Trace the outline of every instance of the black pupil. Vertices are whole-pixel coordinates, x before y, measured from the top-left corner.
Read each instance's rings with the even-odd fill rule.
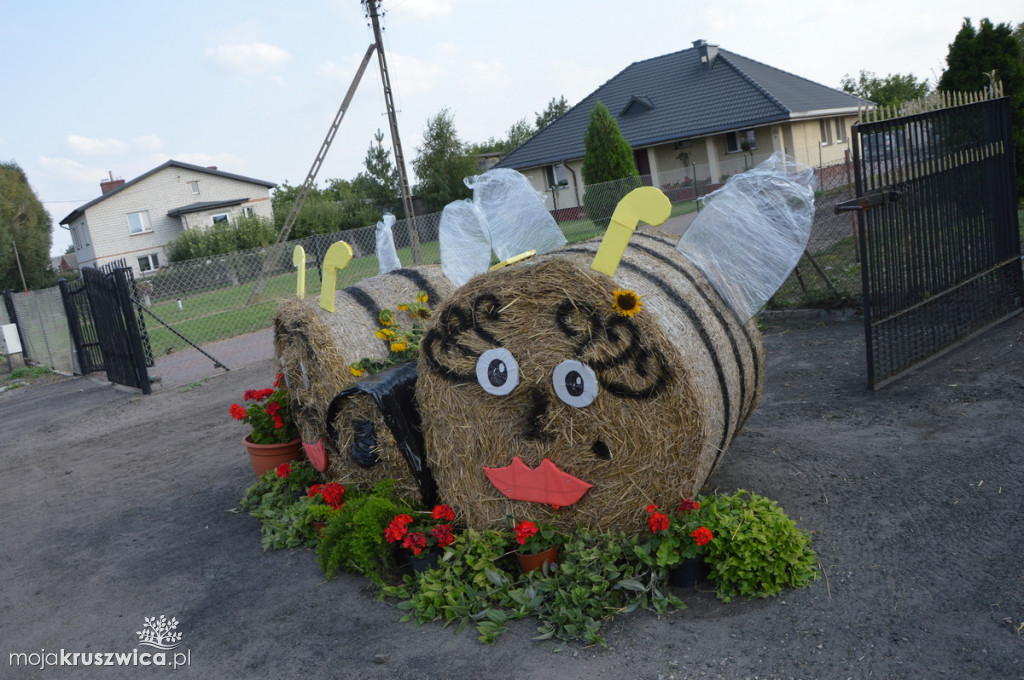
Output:
[[[493,359],[489,364],[487,370],[488,380],[493,387],[502,387],[508,380],[508,373],[506,365],[504,361],[500,359]]]
[[[579,397],[584,392],[584,383],[583,378],[578,371],[570,371],[565,376],[565,386],[568,393],[574,397]]]

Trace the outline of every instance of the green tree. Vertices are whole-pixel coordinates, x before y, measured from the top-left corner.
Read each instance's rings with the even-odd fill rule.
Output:
[[[508,130],[507,135],[506,147],[503,152],[507,154],[519,147],[535,134],[538,131],[530,125],[525,117],[515,122]]]
[[[470,155],[468,146],[460,140],[455,127],[452,113],[446,108],[428,120],[422,147],[417,149],[418,153],[412,164],[419,181],[416,187],[416,193],[422,201],[426,212],[439,212],[450,202],[471,197],[471,192],[464,182],[464,178],[478,174],[476,159]]]
[[[881,106],[898,106],[906,102],[921,98],[928,94],[931,89],[927,81],[919,81],[914,75],[890,74],[883,78],[878,77],[872,72],[861,70],[857,81],[848,74],[844,76],[841,82],[841,86],[844,91],[873,102]]]
[[[13,162],[0,162],[0,289],[23,290],[23,285],[35,289],[48,287],[56,284],[56,276],[52,269],[49,255],[52,239],[50,217],[32,189],[23,170]]]
[[[584,197],[584,208],[589,219],[600,226],[606,226],[618,202],[631,190],[640,184],[632,149],[623,136],[617,123],[604,104],[599,101],[591,112],[588,126],[584,135],[585,154],[582,166],[582,178],[587,187]]]
[[[569,106],[566,97],[562,96],[558,98],[552,98],[543,112],[535,114],[535,124],[537,132],[541,130],[556,119],[562,115],[568,110]]]
[[[1013,27],[1007,23],[994,24],[988,19],[982,19],[976,31],[969,18],[965,18],[962,26],[950,47],[946,58],[947,66],[940,79],[938,89],[942,91],[978,91],[988,87],[992,78],[1001,82],[1006,96],[1010,99],[1011,108],[1018,197],[1024,197],[1024,59],[1020,42]]]
[[[404,215],[397,169],[392,162],[390,151],[383,147],[384,134],[378,129],[364,159],[365,172],[359,173],[352,183],[357,194],[371,201],[376,211],[381,213],[387,208],[401,220]]]

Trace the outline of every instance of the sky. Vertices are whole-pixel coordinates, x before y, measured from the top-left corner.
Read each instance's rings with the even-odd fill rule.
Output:
[[[0,161],[18,163],[54,221],[52,255],[62,254],[72,240],[58,222],[79,206],[100,195],[99,183],[109,175],[130,180],[172,158],[280,184],[300,185],[310,169],[372,37],[365,8],[358,0],[304,0],[295,3],[261,0],[207,0],[204,4],[137,0],[23,2],[0,0]],[[396,104],[402,146],[410,174],[428,120],[447,107],[463,142],[502,137],[523,116],[531,123],[551,99],[564,96],[573,106],[631,63],[690,48],[697,39],[837,89],[846,73],[911,74],[934,84],[945,66],[945,56],[965,17],[1015,24],[1024,21],[1021,0],[833,1],[824,3],[702,2],[659,0],[631,3],[602,0],[383,0],[384,48]],[[355,178],[378,128],[390,142],[381,77],[374,57],[359,86],[316,180]]]

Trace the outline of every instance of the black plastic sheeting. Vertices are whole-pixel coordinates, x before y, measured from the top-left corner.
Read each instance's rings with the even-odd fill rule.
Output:
[[[326,429],[332,440],[337,441],[338,433],[334,424],[345,400],[356,395],[368,395],[373,399],[408,465],[410,472],[417,484],[424,504],[430,506],[435,504],[437,496],[436,484],[427,464],[421,428],[421,418],[415,399],[415,387],[418,374],[416,362],[408,362],[371,375],[337,394],[332,401],[326,415]],[[360,431],[356,430],[353,445],[354,458],[360,465],[366,465],[363,460],[370,461],[370,457],[362,458],[362,449],[366,439],[360,444]],[[363,437],[378,437],[370,424],[370,433],[363,432]],[[354,426],[368,421],[354,421]],[[357,447],[361,455],[355,455]]]
[[[377,438],[375,428],[371,421],[361,420],[352,420],[353,438],[351,449],[351,454],[358,463],[365,467],[372,467],[380,460],[377,451]]]

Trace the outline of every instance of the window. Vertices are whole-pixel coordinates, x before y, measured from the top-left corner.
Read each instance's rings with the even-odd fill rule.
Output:
[[[153,271],[159,268],[158,254],[152,253],[138,258],[139,270],[142,272]]]
[[[726,141],[727,153],[744,152],[757,149],[755,133],[752,129],[726,133]]]
[[[74,247],[76,251],[81,249],[82,245],[80,243],[77,226],[72,226],[70,230]]]
[[[829,121],[826,119],[819,119],[820,135],[821,138],[820,143],[823,145],[827,145],[831,143],[831,127]]]
[[[197,181],[190,181],[189,184],[192,194],[200,194],[199,182]]]
[[[221,214],[211,215],[211,221],[213,225],[221,224],[225,224],[229,222],[228,214],[225,213]]]
[[[845,134],[844,123],[842,118],[836,118],[835,121],[836,142],[840,143],[845,141]]]
[[[242,208],[243,216],[246,217],[255,217],[255,208],[252,206],[245,206]]]
[[[563,186],[568,185],[568,176],[566,168],[564,164],[561,163],[545,167],[547,186]]]
[[[139,234],[152,231],[148,210],[139,212],[126,214],[131,234]]]

